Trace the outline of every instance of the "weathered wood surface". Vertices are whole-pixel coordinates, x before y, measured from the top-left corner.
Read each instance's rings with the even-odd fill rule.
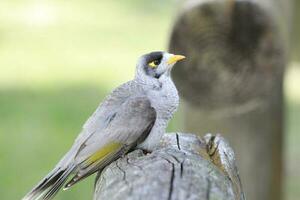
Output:
[[[105,199],[116,200],[122,200],[126,199],[135,200],[205,200],[211,199],[220,200],[230,200],[236,199],[234,184],[228,176],[210,160],[207,151],[207,145],[196,136],[191,134],[170,133],[164,135],[161,145],[158,149],[151,153],[146,155],[140,150],[136,150],[121,158],[111,164],[100,173],[98,174],[95,185],[94,200],[101,200]],[[231,151],[231,147],[224,147],[225,150]]]
[[[173,77],[180,94],[184,100],[184,131],[200,133],[207,132],[221,132],[229,141],[237,153],[237,160],[247,199],[264,200],[281,200],[282,180],[283,111],[282,104],[283,100],[282,89],[284,68],[286,64],[287,42],[290,24],[289,20],[291,14],[289,0],[191,0],[185,2],[174,24],[169,45],[170,52],[182,54],[187,57],[186,62],[178,63],[174,70]]]

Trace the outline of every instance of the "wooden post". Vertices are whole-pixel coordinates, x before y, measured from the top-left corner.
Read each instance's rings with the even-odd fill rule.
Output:
[[[300,22],[299,24],[300,18],[300,11],[299,13],[300,5],[300,1],[294,0],[293,9],[293,18],[291,27],[292,31],[292,36],[291,41],[294,42],[290,45],[292,50],[292,57],[293,61],[300,62],[300,36],[299,38],[300,32]]]
[[[217,166],[220,160],[215,158],[211,160],[207,151],[207,143],[192,134],[173,133],[164,135],[160,148],[149,154],[145,155],[141,150],[137,150],[114,162],[97,175],[95,186],[94,200],[101,200],[105,199],[116,200],[122,200],[126,199],[135,200],[205,200],[211,199],[220,200],[244,200],[243,196],[236,195],[234,178],[222,171],[223,167]],[[219,147],[229,154],[234,155],[231,148],[226,142],[218,141]],[[235,162],[231,160],[229,163],[235,165]],[[226,162],[223,166],[226,168]]]
[[[174,70],[174,79],[180,94],[184,99],[184,119],[185,131],[198,133],[209,132],[222,132],[232,145],[237,154],[237,160],[247,199],[264,200],[281,200],[282,187],[283,107],[282,81],[284,68],[286,64],[286,53],[289,23],[289,0],[283,0],[192,0],[186,2],[174,25],[169,46],[170,52],[182,54],[187,56],[186,62],[178,63]]]

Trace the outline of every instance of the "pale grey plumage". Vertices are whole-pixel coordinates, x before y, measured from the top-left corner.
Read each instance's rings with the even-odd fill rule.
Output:
[[[133,148],[137,146],[148,151],[154,150],[164,132],[168,122],[177,108],[179,99],[176,88],[171,79],[170,74],[171,68],[179,58],[171,63],[167,62],[175,55],[162,52],[152,52],[141,57],[137,65],[136,75],[134,79],[116,88],[99,106],[91,117],[87,121],[84,125],[81,133],[76,139],[73,145],[69,151],[60,161],[56,166],[36,187],[23,198],[23,200],[40,199],[51,199],[63,185],[70,174],[76,175],[66,184],[65,188],[69,187],[98,170],[102,169],[108,164]],[[115,144],[113,151],[104,154],[101,150],[106,151],[108,145]],[[149,63],[158,60],[160,64],[153,67],[149,67]]]

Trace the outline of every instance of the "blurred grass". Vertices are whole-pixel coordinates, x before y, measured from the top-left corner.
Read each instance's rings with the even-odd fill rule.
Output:
[[[1,174],[0,189],[1,199],[19,199],[40,179],[47,173],[69,148],[80,129],[82,124],[93,111],[107,91],[90,86],[84,86],[80,85],[72,88],[64,88],[52,90],[36,90],[20,89],[0,91],[0,101],[1,119],[0,128],[1,136],[0,141],[1,163],[0,168]],[[92,178],[81,186],[78,192],[75,187],[73,192],[66,192],[61,195],[61,199],[85,199],[92,196]]]
[[[68,149],[81,129],[82,125],[104,97],[111,89],[133,77],[137,58],[142,54],[154,50],[164,50],[166,45],[175,2],[171,0],[163,1],[158,0],[148,1],[133,0],[123,1],[57,1],[28,1],[14,0],[12,1],[0,1],[0,111],[1,115],[0,126],[0,193],[1,199],[19,199],[51,169]],[[91,199],[93,187],[93,178],[90,178],[68,191],[59,193],[56,199]]]
[[[300,63],[291,63],[291,64],[287,71],[285,79],[285,94],[286,98],[285,113],[285,131],[286,135],[285,140],[285,164],[286,162],[285,171],[285,176],[286,180],[285,189],[285,199],[290,200],[295,200],[299,199],[300,193],[300,169],[299,171],[300,163],[300,147],[299,143],[300,139],[300,103]]]
[[[145,1],[138,0],[118,1],[84,1],[80,0],[70,1],[29,1],[14,0],[0,2],[0,149],[0,193],[1,199],[19,199],[48,172],[68,149],[81,129],[82,125],[106,94],[113,88],[132,77],[134,72],[136,59],[143,53],[154,50],[165,49],[166,44],[176,7],[176,1],[172,0],[163,1],[159,0]],[[300,196],[300,177],[298,169],[300,165],[300,148],[298,144],[300,128],[299,123],[300,112],[299,81],[300,73],[299,68],[293,67],[289,70],[285,87],[287,99],[287,120],[286,155],[287,165],[286,199],[295,200]],[[91,199],[92,193],[93,178],[89,178],[68,191],[59,193],[56,199]],[[168,130],[174,130],[178,125],[174,120]]]
[[[287,199],[291,200],[295,200],[299,199],[300,193],[299,189],[300,187],[300,169],[299,171],[300,163],[300,149],[299,145],[300,137],[300,127],[299,123],[300,115],[300,103],[295,104],[291,103],[286,105],[287,110],[286,129],[288,134],[287,135],[285,143],[286,148],[285,151],[286,156],[285,160],[287,164],[286,169],[285,178],[287,178],[286,182],[285,191]]]

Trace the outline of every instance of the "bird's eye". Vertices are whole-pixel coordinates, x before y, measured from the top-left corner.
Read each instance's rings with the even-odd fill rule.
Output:
[[[151,62],[148,64],[151,68],[156,68],[160,63],[160,61],[159,60],[155,60]]]

